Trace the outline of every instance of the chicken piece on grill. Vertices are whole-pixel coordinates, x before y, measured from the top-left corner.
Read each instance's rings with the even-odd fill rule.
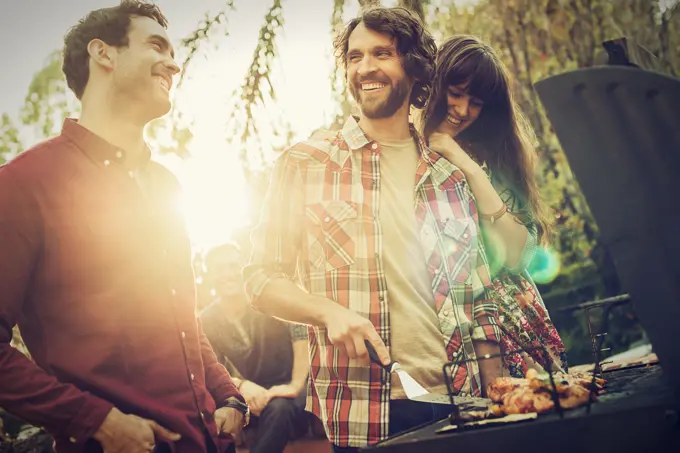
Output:
[[[497,377],[487,388],[487,394],[488,398],[495,402],[502,402],[505,394],[519,387],[526,386],[527,381],[524,379],[508,377]]]
[[[549,393],[541,392],[536,392],[532,389],[528,387],[519,387],[504,395],[502,410],[507,414],[518,414],[535,412],[540,413],[550,410],[554,407],[554,402],[552,401]]]
[[[502,406],[494,403],[489,406],[489,410],[493,415],[497,416],[501,416],[505,415],[504,411]]]
[[[565,409],[570,409],[581,406],[587,404],[590,398],[591,392],[590,390],[579,385],[571,385],[566,393],[560,395],[560,405]],[[596,398],[593,394],[593,397],[596,401]]]
[[[553,380],[555,384],[555,388],[560,395],[566,394],[572,386],[580,386],[589,390],[592,385],[593,389],[596,393],[603,391],[603,387],[606,382],[604,379],[596,378],[593,386],[593,376],[589,374],[566,374],[560,373],[553,376]],[[527,373],[528,386],[536,390],[544,389],[549,391],[553,390],[548,373],[539,374],[530,369]]]
[[[592,374],[586,373],[574,373],[566,375],[566,379],[570,381],[570,383],[580,385],[586,388],[590,388],[593,383],[593,378]],[[594,390],[598,391],[603,390],[604,386],[607,381],[604,379],[596,377],[594,383]]]

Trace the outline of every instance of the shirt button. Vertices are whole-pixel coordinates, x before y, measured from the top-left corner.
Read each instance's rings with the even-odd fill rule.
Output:
[[[173,287],[170,291],[172,296],[176,296],[176,291]]]
[[[452,357],[456,358],[458,355],[457,351],[456,353],[455,351],[452,355]]]
[[[324,222],[328,223],[329,221],[330,223],[330,217],[325,217],[324,220]]]
[[[463,238],[467,239],[469,236],[469,234],[468,233],[464,233],[463,236]]]
[[[182,339],[185,339],[186,337],[186,335],[184,331],[182,331],[181,334]]]
[[[69,440],[72,443],[77,443],[77,439],[74,437],[70,437]]]
[[[134,175],[135,176],[133,171],[129,171],[128,174],[129,177],[134,179]]]
[[[380,302],[384,302],[385,298],[384,300],[384,296],[379,296],[379,300]]]
[[[199,414],[201,419],[205,422],[205,416],[201,411]]]
[[[117,159],[121,159],[123,157],[123,153],[121,151],[117,151],[115,155],[115,156]]]
[[[195,376],[192,372],[190,375],[191,380],[193,381],[195,378]]]
[[[110,165],[110,161],[108,160],[104,160],[104,162],[103,162],[105,166],[109,166]]]
[[[378,144],[377,143],[373,143],[371,146],[372,149],[374,150],[378,148]]]

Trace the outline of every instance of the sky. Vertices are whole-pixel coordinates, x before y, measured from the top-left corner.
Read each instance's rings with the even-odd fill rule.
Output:
[[[115,5],[117,0],[0,0],[0,59],[6,69],[0,72],[0,112],[14,114],[21,105],[32,76],[42,67],[49,53],[61,47],[66,31],[90,10]],[[330,50],[330,17],[332,0],[283,0],[286,23],[280,45],[285,61],[285,72],[288,77],[298,77],[311,69],[304,61],[326,56]],[[217,53],[211,53],[201,71],[207,66],[219,66],[221,73],[214,71],[213,79],[219,77],[224,88],[240,82],[251,59],[258,31],[272,0],[234,0],[236,11],[229,15],[230,36],[221,43]],[[226,2],[222,0],[156,0],[169,20],[169,33],[175,44],[192,31],[207,12],[218,12]],[[318,77],[320,70],[314,69],[306,78]],[[189,71],[194,77],[197,71]],[[306,80],[305,85],[309,86],[310,80]]]
[[[231,231],[246,224],[253,208],[242,195],[245,186],[236,151],[224,144],[224,125],[229,112],[229,95],[242,84],[257,42],[258,33],[272,0],[234,0],[235,11],[228,14],[229,35],[204,47],[201,53],[189,67],[184,84],[175,94],[175,106],[195,122],[192,156],[186,160],[170,157],[158,158],[177,175],[184,188],[183,206],[192,239],[199,249],[204,249],[230,239]],[[278,40],[279,56],[273,75],[278,97],[277,108],[291,124],[297,140],[305,139],[312,130],[330,122],[334,112],[330,83],[331,71],[334,67],[330,21],[333,0],[283,0],[285,26]],[[117,4],[117,0],[0,0],[0,60],[4,68],[0,73],[0,112],[15,116],[21,106],[33,75],[42,68],[48,55],[53,51],[61,48],[65,32],[90,10]],[[156,0],[169,21],[168,33],[175,46],[194,29],[207,12],[217,13],[226,2],[222,0]],[[349,0],[345,13],[346,20],[356,14],[358,2]]]

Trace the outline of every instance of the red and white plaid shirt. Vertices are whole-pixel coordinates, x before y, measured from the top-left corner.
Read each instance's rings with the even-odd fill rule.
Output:
[[[369,319],[389,349],[390,344],[389,299],[382,259],[384,245],[379,218],[381,145],[365,136],[354,117],[350,117],[341,131],[319,133],[285,151],[275,164],[272,180],[259,223],[252,235],[253,251],[250,263],[244,271],[248,294],[254,301],[273,278],[297,279],[309,293],[330,299]],[[492,302],[488,262],[479,232],[478,215],[472,194],[462,172],[449,162],[427,148],[422,138],[414,131],[421,156],[414,176],[416,196],[415,214],[420,228],[421,245],[426,258],[441,332],[450,340],[445,344],[449,360],[475,357],[473,340],[499,341],[500,333],[496,323],[496,304]],[[330,344],[324,327],[309,327],[310,379],[308,406],[324,423],[329,440],[335,445],[360,447],[383,440],[388,435],[390,376],[378,365],[366,366],[348,358]],[[481,386],[477,361],[453,369],[453,385],[458,394],[479,396]]]

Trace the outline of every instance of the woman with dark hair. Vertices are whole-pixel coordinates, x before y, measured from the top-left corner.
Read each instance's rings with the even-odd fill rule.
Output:
[[[535,152],[533,144],[535,137],[529,124],[513,99],[507,70],[493,49],[473,36],[458,35],[450,38],[439,48],[431,95],[422,114],[422,129],[431,149],[441,154],[462,171],[476,200],[485,247],[491,264],[494,286],[499,296],[499,323],[504,334],[500,345],[502,352],[541,346],[549,351],[554,370],[566,370],[566,354],[564,346],[546,310],[540,295],[527,270],[538,245],[546,245],[550,231],[550,224],[534,175]],[[538,350],[530,353],[510,354],[504,358],[504,366],[512,376],[522,377],[529,368],[545,368],[545,359]]]

